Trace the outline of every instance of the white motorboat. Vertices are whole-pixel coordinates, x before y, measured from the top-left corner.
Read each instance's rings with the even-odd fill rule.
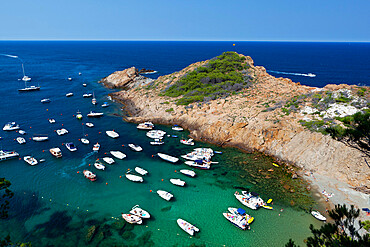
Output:
[[[89,140],[86,138],[82,138],[80,139],[83,144],[88,145],[89,144]]]
[[[111,164],[115,163],[114,159],[109,157],[104,157],[103,159],[104,163],[105,161],[106,163],[111,165]]]
[[[85,93],[84,95],[83,93],[83,98],[87,98],[92,97],[92,94],[90,93]]]
[[[164,160],[174,163],[176,163],[179,159],[175,157],[173,157],[169,155],[161,153],[157,153],[158,156]]]
[[[67,131],[69,130],[67,130],[64,128],[56,130],[56,132],[60,137],[60,135],[64,135],[70,132]]]
[[[62,157],[62,153],[60,149],[61,148],[55,147],[57,148],[53,148],[49,149],[50,153],[54,156],[58,158]]]
[[[19,156],[19,154],[17,152],[13,151],[8,151],[0,150],[0,161],[2,161],[14,158]]]
[[[30,156],[26,156],[23,158],[25,162],[32,166],[37,165],[38,163],[38,162],[34,157]]]
[[[24,75],[22,79],[22,81],[26,82],[31,81],[31,78],[26,75]]]
[[[133,224],[142,224],[142,220],[141,217],[137,216],[138,215],[128,214],[123,214],[122,212],[122,218],[128,222],[128,223]]]
[[[80,73],[79,71],[78,75],[82,75],[81,71]]]
[[[41,159],[40,158],[39,163],[45,162],[47,160],[43,159]]]
[[[163,145],[164,143],[164,142],[160,140],[162,139],[154,139],[154,141],[151,141],[150,144],[153,145]]]
[[[70,77],[67,78],[69,79],[67,80],[72,81],[72,78]]]
[[[185,186],[186,183],[184,183],[186,182],[180,179],[170,179],[170,182],[173,184],[179,186],[183,186],[181,187]]]
[[[74,95],[73,94],[72,92],[69,93],[68,94],[67,92],[66,97],[70,97]]]
[[[223,216],[233,224],[239,228],[243,230],[249,229],[249,224],[247,222],[246,218],[242,216],[234,214],[228,213],[223,213]]]
[[[168,201],[174,196],[170,193],[166,191],[162,190],[157,190],[157,194],[162,198]]]
[[[55,119],[51,119],[53,118],[49,119],[48,120],[50,124],[51,122],[51,124],[56,122]]]
[[[17,123],[16,125],[16,122],[10,122],[6,124],[3,128],[4,131],[10,131],[20,129],[20,127]]]
[[[86,87],[88,85],[85,83],[81,85],[85,86],[83,87]]]
[[[152,130],[154,128],[154,124],[150,122],[143,122],[145,123],[140,123],[137,127],[137,129],[146,130]]]
[[[101,107],[105,108],[109,106],[110,104],[108,102],[104,102],[101,106]]]
[[[142,147],[141,147],[138,145],[132,144],[128,144],[129,147],[134,151],[135,151],[139,152],[143,150]]]
[[[130,180],[130,181],[139,182],[143,182],[143,178],[139,176],[131,174],[125,174],[126,178]]]
[[[101,144],[98,143],[94,144],[93,149],[93,151],[94,151],[98,152],[100,148],[100,145]]]
[[[32,138],[33,141],[39,142],[46,141],[48,140],[48,136],[46,135],[34,135]]]
[[[26,133],[27,132],[23,130],[19,130],[18,133],[22,135],[25,135]]]
[[[237,199],[244,205],[250,208],[255,210],[264,205],[264,203],[262,199],[258,197],[254,196],[250,194],[238,194],[240,193],[236,191],[234,194]]]
[[[247,221],[248,224],[250,224],[254,221],[254,217],[249,216],[251,215],[246,214],[246,211],[244,209],[240,208],[229,207],[228,210],[231,214],[239,215],[245,217]]]
[[[88,123],[85,123],[86,126],[90,128],[94,127],[94,124],[92,123],[86,122]]]
[[[20,92],[36,91],[40,90],[40,87],[39,86],[35,86],[31,85],[33,86],[26,86],[25,88],[19,89],[17,90]]]
[[[193,225],[186,221],[180,218],[177,221],[177,223],[180,227],[182,229],[190,235],[193,236],[195,232],[199,232],[199,229]]]
[[[141,209],[139,205],[135,205],[130,211],[130,213],[140,217],[143,218],[150,218],[150,214],[145,210],[142,209],[142,207]]]
[[[189,166],[201,169],[210,169],[211,165],[210,167],[210,162],[205,162],[201,160],[197,160],[195,161],[185,161],[185,164]]]
[[[81,112],[78,111],[76,115],[76,117],[79,121],[80,120],[83,118],[83,114],[82,116]]]
[[[45,98],[41,100],[41,103],[49,103],[52,101],[48,98]]]
[[[118,138],[119,136],[119,134],[113,130],[111,131],[106,131],[106,133],[109,137],[114,138]]]
[[[181,173],[188,176],[193,177],[197,176],[196,175],[196,173],[195,172],[191,170],[181,169],[180,172]]]
[[[84,176],[91,181],[96,181],[97,177],[96,174],[95,174],[88,170],[84,170],[83,173]]]
[[[19,144],[23,144],[27,142],[26,141],[23,137],[17,137],[16,140]]]
[[[180,142],[181,143],[185,145],[194,145],[193,139],[187,139],[189,140],[183,139],[181,139]]]
[[[144,170],[144,169],[139,167],[135,167],[135,169],[134,170],[141,175],[143,175],[143,176],[149,173],[147,172],[149,171]]]
[[[103,163],[98,160],[96,160],[94,164],[95,168],[99,169],[100,170],[105,170],[105,165],[104,167]]]
[[[100,117],[104,115],[104,113],[99,112],[89,111],[91,112],[86,115],[89,117]]]
[[[151,130],[147,132],[146,135],[148,137],[154,139],[162,139],[163,137],[163,136],[167,133],[161,130]]]
[[[70,143],[66,143],[65,145],[68,150],[72,152],[77,151],[77,147],[75,146],[73,142],[68,142]]]
[[[172,127],[172,130],[177,131],[181,131],[185,130],[181,127],[177,125],[176,125]]]
[[[110,151],[111,155],[115,157],[115,158],[122,159],[123,159],[127,156],[125,154],[119,151]]]
[[[320,212],[316,211],[312,211],[311,214],[317,219],[321,221],[326,221],[326,217],[321,214]]]

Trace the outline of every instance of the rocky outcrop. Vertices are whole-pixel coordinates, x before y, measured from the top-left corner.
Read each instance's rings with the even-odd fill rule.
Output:
[[[147,78],[139,74],[138,70],[134,67],[132,67],[121,71],[117,71],[107,77],[103,78],[99,83],[102,83],[107,87],[112,89],[115,88],[129,89],[134,88],[140,86],[144,86],[149,84],[153,82],[154,80],[150,78]]]
[[[316,88],[304,86],[284,78],[276,78],[268,74],[263,67],[253,65],[253,60],[249,57],[245,57],[250,66],[248,74],[252,76],[255,82],[252,87],[246,89],[240,94],[230,96],[224,99],[218,99],[205,103],[194,103],[187,106],[175,105],[174,98],[158,96],[163,89],[169,86],[188,72],[207,62],[200,62],[193,64],[181,71],[157,79],[150,90],[140,88],[113,93],[112,97],[123,104],[123,108],[127,113],[126,121],[134,122],[151,121],[155,123],[171,125],[178,124],[190,131],[192,138],[224,146],[230,146],[249,151],[259,151],[274,156],[279,160],[293,164],[305,170],[339,180],[348,184],[355,188],[370,193],[370,169],[366,164],[361,152],[320,133],[307,130],[298,122],[306,116],[299,112],[285,114],[282,107],[293,97],[313,92]]]

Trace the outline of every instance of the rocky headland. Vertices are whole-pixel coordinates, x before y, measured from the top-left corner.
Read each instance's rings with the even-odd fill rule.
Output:
[[[177,124],[189,130],[192,138],[222,146],[235,147],[245,151],[256,151],[265,153],[276,158],[277,162],[288,163],[300,168],[302,177],[306,175],[308,179],[315,180],[315,175],[345,184],[348,188],[339,188],[333,185],[338,190],[350,190],[358,192],[358,196],[368,200],[370,192],[370,168],[366,162],[367,156],[361,150],[335,139],[319,130],[334,123],[340,124],[334,117],[349,115],[367,108],[369,104],[369,88],[346,85],[328,85],[323,88],[317,88],[301,85],[285,78],[277,78],[267,73],[265,67],[255,66],[251,57],[238,54],[244,61],[245,68],[242,72],[248,83],[240,90],[218,98],[205,98],[200,102],[192,102],[188,104],[178,104],[180,99],[185,96],[171,97],[165,95],[166,90],[191,72],[202,66],[206,66],[210,61],[203,61],[192,64],[180,71],[164,76],[160,76],[156,81],[140,76],[135,68],[131,68],[114,73],[100,81],[110,88],[123,88],[123,90],[111,94],[112,98],[121,103],[126,114],[125,120],[137,123],[145,121],[151,121],[158,124],[172,125]],[[343,196],[351,203],[352,192]],[[320,189],[324,188],[329,183],[318,184]]]

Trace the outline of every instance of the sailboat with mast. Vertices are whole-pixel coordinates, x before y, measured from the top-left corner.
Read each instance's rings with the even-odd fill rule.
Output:
[[[24,66],[22,62],[22,66],[23,76],[22,81],[26,82],[25,83],[25,87],[17,90],[20,92],[36,91],[40,90],[40,86],[27,86],[27,82],[32,80],[31,79],[31,78],[25,75]]]
[[[93,93],[92,104],[95,105],[97,104],[97,101],[95,97],[94,92]]]

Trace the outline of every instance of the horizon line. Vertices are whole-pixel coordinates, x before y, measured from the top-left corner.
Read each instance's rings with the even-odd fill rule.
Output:
[[[303,42],[322,43],[369,43],[370,41],[349,41],[327,40],[179,40],[175,39],[171,40],[153,39],[98,39],[0,39],[0,42],[9,41],[149,41],[166,42],[164,41],[173,42],[300,42],[305,43]]]

